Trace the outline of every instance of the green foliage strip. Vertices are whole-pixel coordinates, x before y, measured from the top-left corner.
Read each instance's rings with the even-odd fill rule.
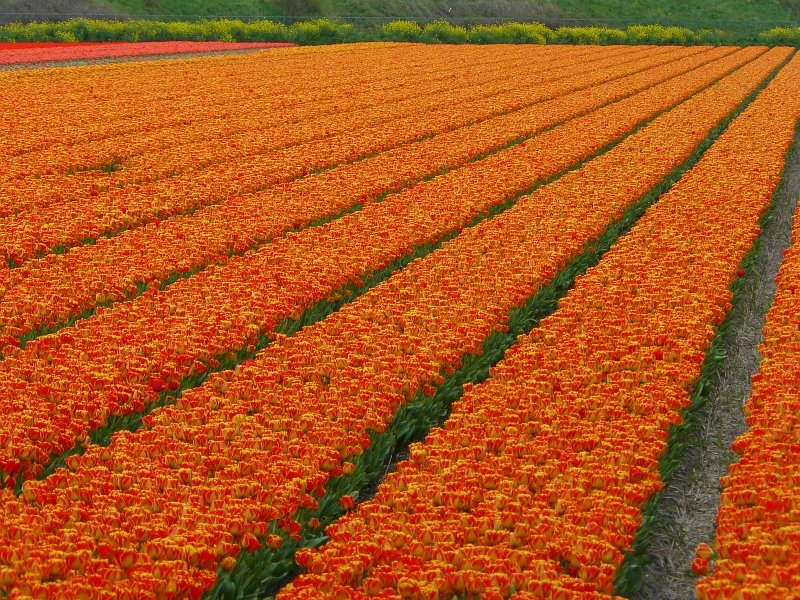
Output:
[[[303,45],[326,44],[365,41],[385,41],[460,44],[468,43],[479,44],[512,43],[523,44],[598,44],[717,45],[780,45],[800,47],[800,27],[778,27],[753,35],[713,29],[694,30],[682,27],[657,25],[633,25],[623,29],[604,27],[562,27],[551,29],[542,24],[513,22],[494,25],[459,26],[443,21],[433,21],[423,25],[413,21],[394,21],[375,27],[360,28],[351,24],[322,19],[300,21],[288,26],[274,21],[207,20],[195,22],[172,22],[141,20],[116,21],[88,19],[74,19],[70,21],[20,24],[16,23],[0,26],[0,42],[95,42],[124,41],[128,42],[185,40],[194,41],[261,42],[292,42]]]

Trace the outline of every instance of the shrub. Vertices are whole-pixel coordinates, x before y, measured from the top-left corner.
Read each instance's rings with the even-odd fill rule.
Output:
[[[468,42],[469,38],[469,34],[464,27],[452,25],[444,21],[434,21],[427,24],[422,31],[421,40],[430,43],[448,43],[455,44]]]
[[[12,23],[3,28],[9,30],[9,36],[8,41],[28,42],[43,41],[57,41],[55,37],[55,30],[53,26],[43,23],[16,24]]]
[[[353,27],[349,24],[342,24],[333,22],[327,19],[318,19],[314,20],[304,21],[295,23],[289,27],[289,39],[299,44],[328,44],[347,41],[353,38]]]
[[[696,32],[697,40],[700,44],[707,45],[736,45],[737,41],[736,36],[730,32],[717,29],[701,29]]]
[[[203,41],[211,41],[232,42],[240,38],[234,37],[232,25],[235,21],[215,20],[204,20],[195,25],[199,30],[202,37]]]
[[[618,44],[627,43],[628,39],[624,31],[610,28],[596,27],[561,27],[555,30],[555,41],[560,43],[583,44]]]
[[[54,34],[58,42],[77,42],[79,41],[73,33],[68,31],[58,31]]]
[[[554,31],[538,23],[508,23],[497,25],[476,25],[468,29],[441,21],[434,21],[423,27],[412,21],[394,21],[381,26],[357,31],[352,25],[321,19],[296,22],[290,26],[266,20],[247,22],[236,20],[208,20],[197,22],[171,22],[140,20],[118,21],[80,18],[58,23],[34,22],[24,24],[14,23],[0,26],[0,42],[75,41],[226,41],[269,42],[292,41],[302,44],[328,44],[358,40],[420,41],[430,43],[495,43],[646,44],[674,44],[745,45],[754,43],[800,47],[800,27],[779,27],[757,34],[732,33],[716,29],[702,29],[695,31],[686,28],[657,25],[633,25],[624,30],[601,27],[560,27]]]
[[[500,25],[477,25],[472,27],[469,31],[469,41],[473,43],[485,44],[496,43],[518,43],[545,44],[548,40],[540,31],[538,24],[507,23]]]
[[[627,34],[623,31],[619,29],[604,27],[597,27],[597,34],[600,39],[600,43],[604,45],[623,44],[630,43]]]
[[[772,46],[781,45],[800,46],[800,28],[784,27],[777,27],[761,33],[758,37],[758,42]]]
[[[698,37],[692,30],[680,27],[656,25],[634,25],[627,28],[627,32],[629,37],[630,43],[643,44],[673,44],[684,45],[698,42]]]
[[[482,44],[486,44],[503,43],[502,36],[497,25],[476,25],[469,29],[469,40],[471,43]]]
[[[504,30],[508,31],[513,38],[520,43],[542,43],[537,40],[543,39],[544,43],[552,41],[555,36],[554,32],[546,26],[539,23],[527,23],[511,22],[501,26]]]
[[[265,42],[276,42],[287,41],[289,37],[289,33],[287,27],[281,23],[277,23],[269,20],[260,20],[247,23],[244,29],[244,38],[240,41]]]
[[[59,32],[68,32],[75,36],[76,40],[97,42],[116,41],[126,41],[131,42],[142,41],[140,37],[140,30],[143,22],[139,21],[123,22],[81,18],[55,24]]]
[[[380,30],[382,38],[391,41],[419,41],[423,30],[416,22],[404,20],[399,20],[387,23],[381,26]]]

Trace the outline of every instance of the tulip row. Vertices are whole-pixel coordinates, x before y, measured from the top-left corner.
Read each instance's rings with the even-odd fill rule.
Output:
[[[638,121],[674,104],[761,53],[762,49],[744,50],[731,56],[723,50],[686,58],[601,85],[420,142],[289,184],[271,193],[243,197],[217,206],[207,207],[188,217],[177,217],[159,225],[150,225],[60,256],[28,263],[0,278],[7,291],[0,295],[0,338],[12,344],[29,339],[38,331],[50,331],[85,311],[93,311],[98,302],[116,302],[139,292],[139,282],[163,283],[176,273],[189,273],[280,236],[282,232],[373,201],[416,180],[446,169],[451,169],[486,152],[654,84],[637,97],[602,109],[614,112],[614,129],[602,122],[602,114],[586,118],[600,125],[582,126],[586,119],[577,121],[580,142],[575,143],[563,136],[551,147],[561,155],[538,172],[546,177],[566,167],[573,158],[579,160],[630,130]],[[531,169],[522,168],[519,172],[527,177]],[[638,103],[643,109],[629,110]]]
[[[145,56],[243,50],[295,46],[291,43],[265,43],[207,42],[171,41],[169,42],[146,42],[132,43],[120,42],[69,44],[59,44],[45,47],[5,48],[0,56],[0,64],[9,65],[66,61],[76,61],[107,58],[127,58]]]
[[[671,427],[680,422],[715,329],[729,310],[736,270],[759,233],[758,223],[778,182],[800,112],[800,60],[794,59],[732,124],[707,153],[559,302],[559,309],[519,342],[492,371],[490,379],[466,392],[442,428],[432,431],[425,442],[410,446],[410,456],[378,489],[376,497],[325,531],[331,540],[323,549],[299,551],[296,562],[308,572],[278,595],[285,598],[452,597],[602,597],[620,589],[617,572],[641,524],[643,504],[662,487],[659,459],[666,448]]]
[[[87,141],[149,132],[184,125],[198,118],[209,119],[226,102],[260,100],[262,108],[278,109],[283,105],[301,102],[330,101],[338,93],[344,97],[354,92],[352,88],[401,77],[404,69],[450,69],[445,58],[456,61],[463,56],[477,56],[475,52],[437,56],[433,51],[422,51],[412,58],[403,46],[381,44],[318,48],[296,48],[257,55],[178,60],[155,63],[131,63],[99,67],[0,73],[0,109],[18,113],[19,98],[25,98],[27,111],[14,122],[12,135],[2,140],[3,160],[50,147],[79,145]],[[267,80],[277,86],[266,88],[252,83]],[[197,69],[198,60],[207,68]],[[84,85],[88,76],[92,86]],[[203,94],[196,93],[202,85]]]
[[[170,73],[165,66],[173,66],[173,60],[151,67],[149,73],[124,69],[116,73],[119,85],[138,89],[143,86],[140,99],[125,98],[129,104],[146,113],[150,105],[170,104],[160,107],[165,123],[160,127],[143,127],[139,130],[116,132],[95,139],[88,135],[83,140],[50,145],[40,149],[33,147],[23,154],[0,158],[0,181],[5,185],[20,185],[26,179],[45,179],[59,185],[73,180],[68,177],[100,176],[104,167],[121,168],[121,163],[144,153],[156,153],[179,145],[196,142],[205,128],[210,136],[229,136],[246,130],[241,121],[244,114],[252,114],[255,128],[262,120],[274,118],[274,113],[285,107],[295,112],[307,101],[303,98],[284,97],[260,86],[246,86],[235,80],[231,81],[232,90],[217,90],[213,82],[217,79],[231,79],[230,64],[205,57],[202,71],[208,74],[213,84],[202,92],[209,106],[184,116],[196,101],[201,83],[189,75],[189,68],[199,60],[174,61],[184,67],[185,72]],[[95,92],[94,86],[103,84],[106,73],[84,73],[84,78],[92,81],[92,100],[101,105],[87,116],[78,111],[88,122],[104,117],[107,121],[116,122],[118,109],[110,100],[103,102],[101,92]],[[175,86],[184,94],[182,98],[154,98],[156,91],[147,88],[151,78],[157,81],[162,78],[176,78]],[[334,99],[350,88],[332,83],[324,88],[328,96],[319,99],[322,115],[331,110]],[[6,81],[7,94],[17,97],[26,95],[25,81]],[[60,69],[44,82],[58,89],[63,83]],[[24,139],[28,133],[25,128],[17,126],[12,131],[12,140]],[[251,61],[242,60],[241,70],[257,79]],[[383,79],[376,77],[365,84],[378,87]],[[176,112],[185,118],[176,123],[172,123],[171,116]],[[45,108],[30,111],[41,114]],[[44,115],[45,124],[52,117]],[[54,112],[65,110],[55,106]],[[48,95],[45,89],[37,94]]]
[[[209,106],[205,106],[194,115],[191,123],[157,129],[150,132],[135,132],[72,145],[66,153],[63,147],[50,148],[7,159],[3,167],[3,180],[13,180],[42,174],[42,170],[63,175],[65,171],[99,170],[98,165],[120,162],[116,169],[125,168],[137,155],[155,156],[173,146],[192,144],[249,132],[270,125],[286,126],[289,122],[367,107],[378,103],[381,97],[389,94],[391,103],[411,97],[416,93],[424,94],[472,80],[472,76],[448,66],[447,60],[464,59],[446,54],[442,57],[400,61],[405,72],[377,69],[367,75],[339,73],[337,68],[338,81],[334,80],[320,92],[294,95],[267,94],[266,90],[256,87],[246,93],[227,90],[204,90]],[[479,75],[490,76],[485,70],[484,65],[495,64],[514,70],[525,56],[518,53],[507,53],[473,58],[469,63]],[[575,50],[553,53],[531,53],[526,57],[534,62],[552,63],[556,58],[585,57]],[[217,61],[203,66],[212,78],[228,71],[229,65]],[[128,85],[134,85],[143,74],[126,72],[124,79],[129,79]],[[243,64],[242,71],[249,72],[256,66],[263,69],[267,61],[263,59],[255,65]],[[162,76],[161,69],[155,66],[148,74],[154,79]],[[274,86],[281,87],[284,83],[281,76],[269,77]],[[196,102],[190,87],[186,91],[188,97],[179,104]],[[283,122],[277,122],[277,113],[287,113]],[[312,67],[301,63],[294,65],[296,70]],[[151,96],[144,94],[147,103],[152,102]],[[196,86],[196,82],[189,80],[187,86]],[[109,107],[109,118],[113,118],[113,109]],[[224,111],[226,117],[220,120],[219,113]],[[410,73],[414,74],[415,81],[411,84]],[[95,72],[93,79],[101,78]],[[289,69],[285,78],[293,73]]]
[[[241,160],[217,164],[198,172],[187,173],[152,183],[127,186],[83,199],[77,211],[74,202],[58,203],[39,210],[31,210],[0,220],[1,257],[12,264],[18,264],[44,254],[109,235],[168,217],[293,180],[338,163],[348,162],[446,130],[457,128],[481,119],[515,110],[587,85],[603,76],[613,78],[625,73],[625,60],[617,58],[617,71],[603,69],[577,80],[560,78],[557,72],[543,83],[540,77],[522,72],[517,77],[518,88],[494,97],[481,98],[429,113],[425,111],[426,101],[419,101],[420,113],[350,133],[343,133],[321,140],[314,140]],[[651,58],[654,64],[668,60],[657,55]],[[676,50],[665,50],[674,57]]]
[[[800,575],[797,558],[800,547],[797,536],[798,504],[800,497],[797,475],[800,458],[798,451],[798,417],[800,413],[800,219],[796,215],[793,230],[794,244],[786,253],[777,278],[778,285],[773,305],[768,312],[764,329],[764,340],[759,349],[762,360],[759,374],[753,377],[752,397],[744,407],[749,431],[734,441],[733,448],[741,460],[731,466],[729,475],[722,479],[721,507],[717,519],[715,546],[716,556],[713,575],[697,583],[697,597],[703,600],[722,598],[793,598],[800,587]],[[699,548],[693,567],[699,573],[706,572],[714,552],[705,545]],[[790,136],[786,133],[779,141],[782,148],[787,145]]]
[[[48,148],[80,146],[84,142],[135,133],[144,133],[164,128],[178,126],[185,121],[191,121],[194,108],[205,114],[201,98],[188,92],[203,81],[194,66],[199,61],[211,65],[214,73],[205,80],[210,98],[223,97],[226,84],[243,89],[239,92],[228,92],[227,96],[242,99],[249,87],[258,98],[262,95],[261,89],[242,84],[273,71],[276,82],[289,98],[301,91],[287,75],[294,69],[311,68],[325,58],[302,49],[277,50],[275,56],[219,57],[165,61],[157,64],[129,63],[99,67],[0,73],[0,104],[4,111],[15,110],[21,96],[30,100],[29,110],[20,115],[9,138],[3,140],[4,163]],[[369,62],[369,57],[346,53],[330,52],[334,65],[340,62],[354,68],[360,57]],[[322,89],[342,84],[342,72],[332,79],[326,71],[320,74]],[[242,80],[232,74],[235,64],[241,69]],[[80,85],[88,76],[92,82],[91,86]],[[160,119],[149,108],[161,112]]]
[[[701,70],[673,79],[552,130],[519,145],[409,189],[323,227],[310,229],[280,240],[255,253],[231,260],[225,267],[215,268],[179,282],[160,294],[149,293],[129,303],[120,304],[70,328],[27,344],[23,350],[8,349],[0,370],[0,446],[7,448],[9,463],[4,470],[7,486],[23,468],[29,477],[37,475],[51,457],[69,450],[93,429],[102,428],[110,416],[139,413],[169,386],[179,387],[183,379],[212,364],[220,356],[251,346],[286,318],[294,318],[342,286],[381,269],[418,246],[433,242],[460,228],[485,211],[499,205],[625,135],[632,127],[697,91],[731,66],[719,64],[720,72]],[[715,86],[712,96],[722,95],[719,111],[737,101],[730,91],[744,85],[754,86],[783,56],[776,51],[751,62]],[[674,144],[671,162],[685,156],[723,114],[705,111],[691,123],[705,125]],[[21,405],[17,390],[21,382],[43,386],[41,401],[26,400]],[[692,100],[689,105],[702,106],[703,100]]]
[[[95,44],[101,42],[0,42],[0,50],[19,49],[35,48],[58,47],[64,47],[88,45]]]
[[[373,128],[410,116],[417,118],[424,113],[444,110],[449,112],[468,101],[498,96],[534,82],[542,83],[571,76],[577,77],[593,68],[602,68],[604,59],[619,63],[622,57],[612,54],[587,64],[576,63],[574,57],[558,55],[555,59],[542,61],[539,68],[531,69],[520,60],[476,65],[462,76],[426,81],[425,73],[414,72],[413,76],[423,80],[411,87],[412,74],[406,74],[407,81],[396,82],[396,89],[376,90],[366,86],[369,92],[330,101],[339,108],[332,116],[323,102],[282,107],[279,111],[250,105],[237,107],[234,103],[223,107],[232,115],[225,120],[201,121],[195,124],[205,132],[203,139],[193,142],[183,139],[175,146],[126,159],[114,150],[121,142],[115,137],[105,143],[113,148],[106,154],[106,171],[99,168],[73,173],[58,173],[6,182],[0,216],[17,215],[30,211],[40,211],[51,204],[60,204],[109,193],[120,194],[120,188],[133,184],[145,184],[223,163],[228,163],[315,141],[320,144],[335,135]],[[53,150],[73,163],[78,151]],[[230,135],[216,133],[218,129],[239,131]],[[519,82],[519,73],[523,68],[526,75]],[[490,76],[501,68],[502,75]],[[37,155],[37,160],[48,159]]]
[[[184,69],[173,72],[162,64],[151,66],[149,70],[120,70],[116,77],[119,88],[142,90],[137,98],[127,98],[119,91],[109,94],[114,99],[120,95],[141,112],[159,110],[164,122],[159,128],[152,126],[94,139],[88,131],[82,140],[70,145],[59,144],[0,160],[0,181],[13,181],[27,177],[50,178],[59,184],[66,174],[86,176],[82,171],[91,171],[94,176],[102,175],[103,166],[113,165],[117,176],[130,160],[142,155],[156,155],[172,147],[202,142],[209,143],[217,137],[225,138],[268,126],[286,127],[290,122],[369,107],[379,103],[385,93],[398,100],[433,91],[438,86],[466,81],[470,77],[452,65],[468,62],[473,70],[484,72],[484,65],[496,64],[502,69],[517,70],[519,63],[552,64],[571,56],[577,61],[603,59],[622,51],[615,49],[600,53],[590,53],[571,48],[558,51],[494,52],[487,55],[466,55],[444,50],[441,56],[401,57],[390,54],[388,49],[379,49],[359,62],[346,56],[294,56],[302,49],[293,49],[282,62],[274,63],[269,55],[239,57],[241,64],[232,65],[217,59],[204,59],[203,70],[211,81],[197,81],[192,65],[198,61],[179,61]],[[119,123],[118,108],[110,101],[103,102],[100,88],[108,76],[106,72],[90,73],[97,107],[93,110],[106,121]],[[180,82],[172,86],[183,93],[178,97],[158,98],[158,90],[152,90],[161,79]],[[77,113],[88,121],[100,117],[87,115],[85,106],[70,108],[56,107],[39,109],[38,114],[50,110],[59,115]],[[7,94],[17,97],[27,91],[22,81],[13,81]],[[27,130],[15,122],[13,139],[26,138]],[[46,82],[58,89],[65,83],[54,73]],[[307,74],[322,71],[320,81],[306,81]],[[268,78],[270,87],[251,84]],[[215,82],[223,80],[229,85],[219,89]],[[277,122],[276,115],[285,113],[285,121]],[[502,80],[504,73],[485,76]],[[172,123],[175,113],[183,117],[176,123]],[[203,95],[196,93],[202,85]]]
[[[301,508],[313,510],[326,501],[326,489],[332,478],[356,476],[360,456],[370,449],[370,435],[385,431],[397,409],[420,393],[428,394],[470,354],[480,354],[484,341],[493,331],[505,329],[509,311],[522,305],[632,204],[688,157],[713,127],[786,57],[789,51],[776,49],[658,118],[598,158],[520,200],[508,211],[469,229],[425,259],[417,261],[318,324],[310,326],[291,337],[280,337],[253,361],[232,371],[212,375],[202,387],[185,392],[175,405],[158,409],[145,418],[142,430],[116,434],[107,448],[94,446],[43,481],[27,481],[18,500],[7,489],[0,494],[1,591],[49,596],[90,591],[96,596],[123,597],[155,592],[196,596],[213,586],[218,570],[234,569],[241,549],[276,548],[283,542],[273,523],[289,538],[300,539],[302,526],[295,518]],[[261,287],[257,270],[251,270],[248,302],[254,301]],[[202,332],[230,328],[232,323],[217,317]],[[206,305],[219,305],[223,292],[214,290]],[[105,354],[111,364],[118,358],[113,351]],[[365,251],[357,239],[351,252]],[[237,307],[232,306],[221,306],[220,316]],[[191,347],[199,337],[181,340]],[[149,346],[138,344],[146,356]],[[369,248],[383,243],[372,239]]]
[[[356,71],[358,63],[350,64],[350,69],[339,73],[339,63],[348,63],[340,57],[325,71],[336,71],[337,77],[320,93],[298,93],[304,86],[286,85],[282,78],[303,80],[304,73],[314,72],[325,66],[324,56],[305,63],[289,60],[293,53],[283,62],[294,63],[295,73],[279,62],[279,73],[269,72],[270,81],[279,88],[288,88],[289,96],[251,85],[236,85],[231,78],[249,74],[248,81],[264,80],[264,71],[276,66],[264,57],[257,61],[243,58],[234,75],[227,62],[208,60],[204,65],[203,95],[198,101],[197,84],[187,71],[170,74],[180,82],[182,97],[169,99],[171,104],[157,111],[167,122],[176,111],[188,114],[179,125],[132,132],[70,146],[58,145],[49,149],[6,159],[1,168],[5,185],[4,202],[0,214],[5,215],[52,202],[88,197],[131,180],[151,180],[160,175],[183,170],[168,149],[176,145],[182,150],[186,163],[194,165],[222,153],[221,149],[208,153],[208,147],[220,135],[219,146],[236,146],[235,152],[251,153],[256,151],[247,147],[247,133],[264,128],[273,132],[263,136],[268,147],[278,147],[295,139],[284,132],[297,120],[318,119],[329,113],[340,113],[410,97],[416,92],[442,91],[455,72],[446,60],[400,61],[407,69],[395,72],[379,68],[369,71],[369,78],[349,73]],[[174,81],[164,66],[158,65],[146,72],[130,69],[119,73],[118,90],[137,89],[141,97],[126,103],[145,112],[157,104],[147,89],[152,79]],[[76,114],[89,121],[85,105],[65,112],[61,107],[49,108],[64,122],[63,114]],[[501,67],[512,66],[524,57],[508,53],[494,57]],[[128,122],[128,118],[115,120],[113,107],[105,106],[99,117],[105,122]],[[92,92],[101,85],[108,72],[92,73]],[[23,80],[8,90],[8,96],[18,97],[25,88]],[[124,159],[147,153],[148,164],[132,164]],[[335,132],[317,121],[317,137]],[[16,122],[11,129],[27,142],[29,136]],[[310,130],[295,135],[301,141],[315,138]],[[458,77],[449,84],[470,85],[468,78]],[[28,110],[37,114],[36,128],[42,128],[42,111]],[[493,62],[482,57],[473,63],[477,71],[480,64]],[[412,72],[419,82],[413,90],[408,72]],[[60,89],[58,77],[54,74],[49,84]],[[227,87],[217,90],[213,82],[223,80]],[[364,68],[373,66],[374,57],[366,57]],[[373,126],[380,119],[361,121]],[[52,93],[40,93],[40,97],[54,97]],[[529,58],[538,62],[535,54],[529,53]],[[327,74],[314,84],[323,84]],[[102,100],[94,100],[91,105],[102,104]],[[109,95],[113,98],[120,95],[118,91]],[[359,123],[347,123],[351,128]],[[276,114],[283,120],[278,124]]]

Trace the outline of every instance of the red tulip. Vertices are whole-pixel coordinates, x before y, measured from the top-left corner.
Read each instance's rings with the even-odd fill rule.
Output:
[[[242,537],[241,544],[242,548],[250,552],[254,552],[259,549],[261,545],[258,539],[253,535],[249,533],[245,533]]]

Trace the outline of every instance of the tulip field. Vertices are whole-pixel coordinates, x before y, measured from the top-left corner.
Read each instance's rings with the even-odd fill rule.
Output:
[[[261,48],[293,46],[289,43],[248,43],[171,41],[169,42],[70,42],[63,43],[55,42],[30,42],[0,43],[0,65],[25,65],[115,58],[120,59],[140,58],[147,56],[250,50]]]
[[[790,48],[370,44],[287,48],[146,62],[0,71],[3,134],[0,138],[0,598],[582,598],[631,596],[639,589],[658,498],[682,458],[675,441],[702,396],[741,282],[751,274],[751,257],[782,184],[800,119],[800,57]],[[697,598],[791,598],[800,587],[800,249],[785,252],[760,347],[761,368],[744,409],[749,429],[732,444],[738,460],[724,478],[714,538],[698,547],[689,574]]]

